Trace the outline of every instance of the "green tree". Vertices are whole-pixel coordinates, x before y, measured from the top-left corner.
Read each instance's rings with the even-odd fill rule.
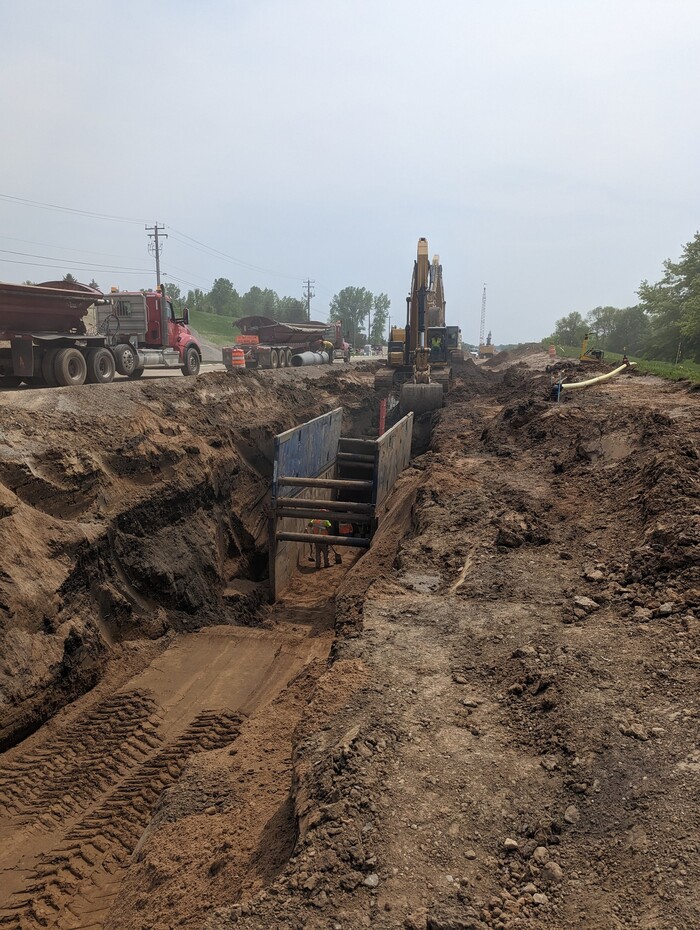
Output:
[[[599,339],[600,345],[604,348],[610,348],[608,344],[608,336],[615,330],[617,316],[620,312],[617,308],[610,306],[599,306],[590,311],[587,316],[589,330],[595,332]]]
[[[638,291],[640,306],[650,317],[651,327],[645,354],[653,358],[674,360],[680,345],[685,356],[700,362],[700,233],[696,233],[693,239],[685,245],[680,259],[677,263],[668,259],[663,263],[664,275],[655,285],[643,280]]]
[[[276,320],[277,305],[279,298],[275,291],[270,289],[262,289],[257,286],[253,286],[240,298],[242,313],[245,316],[254,315],[265,316]]]
[[[349,338],[350,343],[356,348],[360,341],[360,334],[366,332],[367,319],[373,307],[375,297],[367,288],[347,287],[332,297],[329,310],[329,321],[341,320],[343,327],[343,331]]]
[[[211,290],[207,296],[207,302],[209,311],[219,315],[228,316],[238,316],[241,308],[241,301],[240,296],[229,279],[223,278],[217,278],[214,282]]]
[[[65,274],[62,280],[67,283],[79,283],[75,277],[70,273],[66,273],[68,274]]]
[[[166,294],[172,299],[174,309],[177,315],[181,315],[181,312],[185,305],[185,302],[181,295],[181,289],[175,284],[166,282],[165,287]]]
[[[185,303],[189,310],[199,312],[207,312],[208,307],[207,294],[198,288],[188,290],[187,297]]]
[[[579,312],[574,311],[556,321],[555,328],[553,334],[549,337],[549,341],[562,346],[577,346],[581,344],[585,333],[589,326]]]
[[[650,327],[649,320],[642,308],[636,306],[622,309],[616,311],[614,325],[607,338],[605,348],[614,352],[625,352],[631,355],[641,355],[645,350]]]
[[[277,315],[276,319],[285,322],[304,322],[306,319],[306,307],[305,302],[296,298],[285,296],[278,299]]]
[[[374,345],[379,345],[387,341],[387,335],[386,331],[391,303],[389,298],[384,292],[374,296],[373,302],[372,323],[370,335],[370,342]]]

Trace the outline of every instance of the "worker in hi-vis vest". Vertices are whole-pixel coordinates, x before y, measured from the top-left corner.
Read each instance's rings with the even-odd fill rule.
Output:
[[[307,527],[307,532],[316,538],[310,544],[309,561],[315,560],[315,566],[317,569],[321,568],[321,557],[323,557],[324,567],[329,567],[329,559],[328,550],[332,548],[336,564],[340,564],[342,561],[341,557],[328,542],[323,542],[323,537],[330,535],[332,525],[330,521],[323,519],[313,519],[308,522]]]

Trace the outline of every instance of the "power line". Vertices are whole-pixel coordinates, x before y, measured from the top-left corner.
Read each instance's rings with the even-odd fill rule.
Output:
[[[40,255],[33,253],[27,253],[11,250],[0,249],[0,253],[32,258],[44,259],[53,262],[59,262],[66,266],[74,264],[69,260],[62,259],[61,257]],[[145,269],[129,269],[117,266],[111,266],[104,263],[97,263],[83,262],[80,267],[85,270],[91,267],[107,271],[127,271],[143,273],[150,273]],[[4,261],[14,261],[19,264],[24,264],[20,261],[7,259]]]
[[[168,226],[174,240],[202,252],[222,258],[240,267],[257,272],[291,280],[298,280],[297,276],[260,266],[235,257],[188,235],[172,226]],[[45,202],[37,201],[8,194],[0,193],[0,200],[15,204],[107,221],[141,225],[145,221],[136,218],[96,212]],[[59,246],[50,246],[68,251],[80,251]],[[15,240],[28,242],[28,240]],[[95,254],[107,254],[105,253],[91,253]],[[161,225],[160,229],[166,228]]]
[[[190,242],[200,247],[198,250],[203,250],[208,253],[221,257],[237,265],[259,272],[290,279],[297,280],[296,276],[291,275],[253,264],[237,258],[208,245],[178,230],[172,226],[167,227],[174,234],[173,239],[191,247]],[[177,237],[181,237],[189,241],[183,242]]]
[[[66,264],[52,265],[45,262],[38,262],[24,261],[16,259],[10,259],[0,258],[0,262],[16,264],[22,266],[31,266],[44,268],[61,270],[65,272],[66,268]],[[91,273],[104,273],[110,270],[115,271],[121,274],[135,274],[144,275],[144,270],[133,270],[117,268],[110,269],[94,268],[88,268],[81,266],[71,264],[70,267],[76,271],[87,271]]]
[[[140,225],[143,221],[138,219],[100,213],[36,201],[0,193],[0,199],[10,202],[38,208],[56,211],[116,222],[132,223]]]
[[[53,243],[46,243],[33,240],[27,240],[20,238],[0,235],[0,240],[7,241],[16,242],[55,249],[62,251],[75,252],[83,255],[88,254],[105,256],[113,259],[122,258],[130,261],[134,256],[129,256],[92,250],[80,249],[67,247]]]

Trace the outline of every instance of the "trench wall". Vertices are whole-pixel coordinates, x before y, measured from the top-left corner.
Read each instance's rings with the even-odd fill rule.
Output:
[[[342,407],[332,411],[275,437],[275,462],[272,491],[272,515],[277,497],[299,497],[311,500],[329,500],[333,492],[328,489],[285,486],[279,479],[286,477],[334,478],[336,469],[336,459],[342,424]],[[306,520],[290,517],[281,518],[275,523],[275,517],[270,517],[270,593],[273,601],[277,599],[288,585],[292,574],[301,559],[306,556],[305,547],[296,542],[278,541],[275,532],[304,532]]]

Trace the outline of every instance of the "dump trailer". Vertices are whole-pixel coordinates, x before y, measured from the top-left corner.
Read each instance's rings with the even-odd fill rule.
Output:
[[[441,263],[437,254],[430,263],[428,256],[428,242],[422,237],[418,243],[410,290],[407,300],[406,326],[402,328],[391,328],[386,365],[375,374],[375,389],[382,391],[400,390],[401,413],[412,412],[417,413],[439,408],[442,404],[443,395],[450,387],[452,375],[451,362],[455,357],[453,350],[457,349],[461,357],[461,334],[458,327],[446,327],[445,322],[445,303]]]
[[[235,336],[235,345],[224,347],[222,351],[223,363],[229,371],[236,368],[231,357],[234,349],[244,350],[245,368],[262,369],[273,369],[314,364],[327,364],[340,357],[349,362],[349,345],[344,341],[340,321],[329,324],[316,321],[301,323],[280,322],[263,316],[248,316],[235,321],[233,325],[239,327],[240,335]]]
[[[23,383],[42,386],[74,386],[86,383],[110,383],[117,373],[132,379],[138,379],[147,368],[180,368],[185,375],[198,375],[202,354],[201,347],[189,328],[187,309],[179,319],[165,290],[128,292],[114,289],[108,294],[79,283],[61,281],[32,285],[0,284],[0,386],[11,387]],[[93,306],[95,321],[94,332],[89,332],[84,319]]]

